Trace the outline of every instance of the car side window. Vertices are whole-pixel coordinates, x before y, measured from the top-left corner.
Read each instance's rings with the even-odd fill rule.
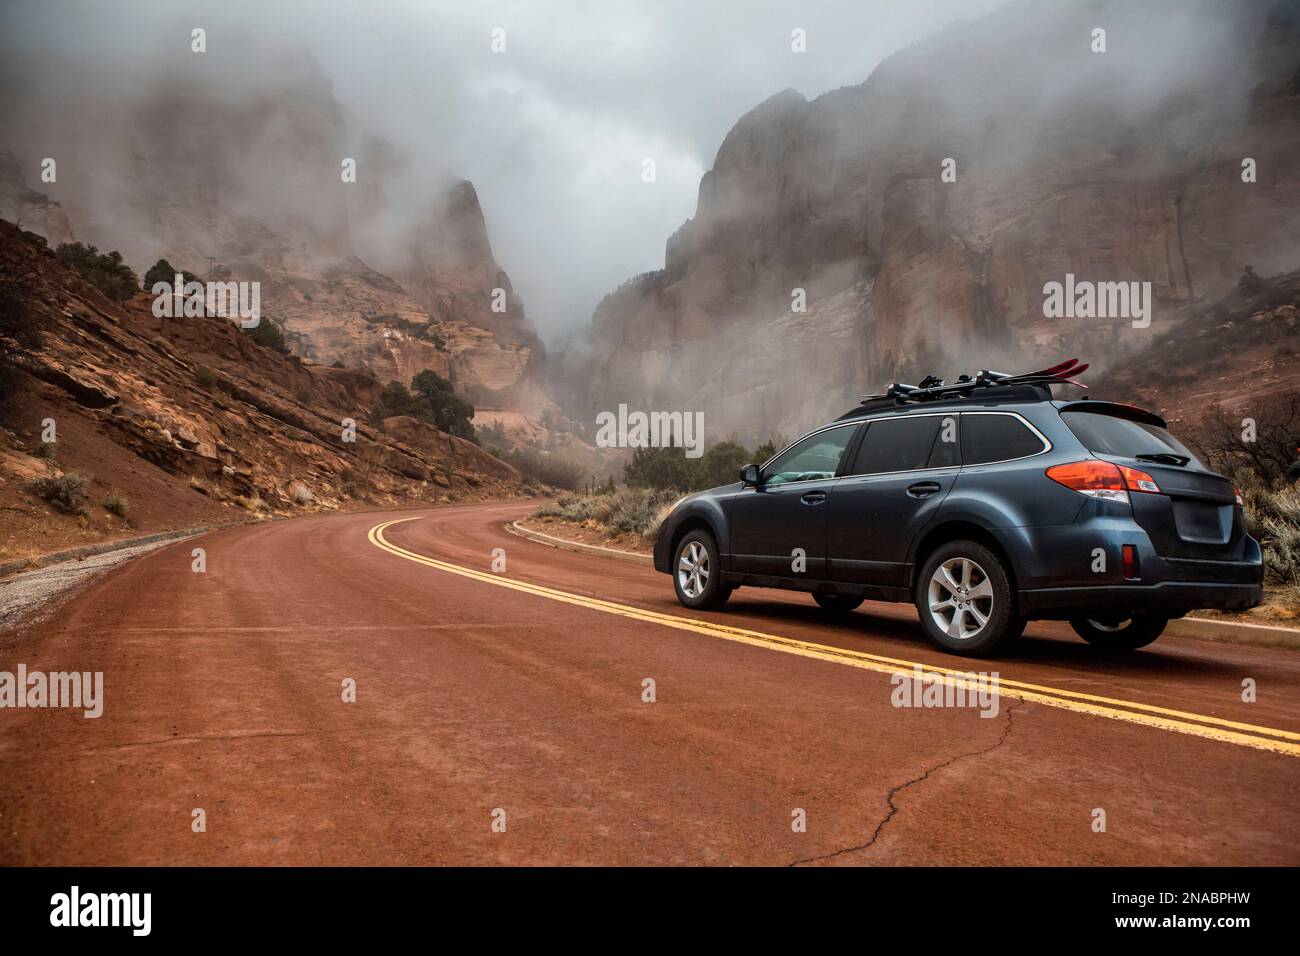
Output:
[[[961,429],[962,462],[967,465],[1005,461],[1032,456],[1044,450],[1045,446],[1042,440],[1035,434],[1018,418],[1004,414],[962,414]]]
[[[871,422],[848,475],[866,475],[908,471],[957,464],[957,437],[956,416],[936,416],[930,416],[879,420]]]
[[[961,465],[960,444],[960,416],[955,414],[939,417],[939,429],[932,447],[928,465],[931,468],[954,467]]]
[[[764,469],[763,482],[767,485],[775,485],[795,481],[830,479],[835,476],[843,453],[858,427],[857,423],[828,429],[807,437],[786,451]]]

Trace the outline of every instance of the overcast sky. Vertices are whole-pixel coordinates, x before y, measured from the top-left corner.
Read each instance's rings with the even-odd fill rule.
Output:
[[[791,87],[811,98],[832,88],[862,82],[881,59],[957,19],[977,18],[1003,0],[831,0],[796,2],[741,0],[531,0],[504,2],[403,0],[340,2],[281,0],[209,3],[163,2],[5,2],[3,45],[19,44],[27,54],[73,57],[96,65],[107,87],[147,73],[158,49],[200,25],[231,84],[256,84],[275,56],[306,49],[333,81],[335,94],[366,129],[387,138],[430,170],[450,172],[475,182],[496,254],[540,331],[550,341],[587,322],[599,298],[635,273],[661,267],[665,239],[694,212],[698,183],[736,118],[775,92]],[[222,34],[254,36],[260,51],[244,45],[232,56]],[[656,160],[657,182],[646,185],[640,176],[644,157]],[[807,53],[791,52],[791,30],[807,30]],[[492,29],[505,29],[506,52],[491,52]]]

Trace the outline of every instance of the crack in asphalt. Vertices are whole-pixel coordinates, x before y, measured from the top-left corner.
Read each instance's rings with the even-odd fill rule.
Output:
[[[992,745],[980,750],[957,754],[926,770],[923,774],[892,787],[886,795],[888,810],[866,842],[821,855],[792,862],[787,866],[795,867],[803,864],[817,862],[868,849],[877,841],[886,825],[895,817],[899,810],[894,798],[901,792],[924,781],[932,775],[958,761],[966,758],[984,756],[1001,747],[1007,739],[1012,729],[1012,712],[1016,702],[1012,701],[1005,707],[1006,724],[998,740]]]

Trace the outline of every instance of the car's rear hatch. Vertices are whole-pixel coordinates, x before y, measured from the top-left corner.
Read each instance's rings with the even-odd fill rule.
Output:
[[[1095,457],[1148,474],[1158,487],[1158,492],[1129,489],[1135,521],[1146,531],[1158,553],[1167,558],[1218,561],[1240,560],[1243,556],[1245,535],[1241,509],[1236,503],[1236,491],[1229,479],[1205,468],[1194,455],[1166,430],[1163,420],[1149,412],[1126,405],[1090,401],[1072,403],[1061,408],[1062,419]]]

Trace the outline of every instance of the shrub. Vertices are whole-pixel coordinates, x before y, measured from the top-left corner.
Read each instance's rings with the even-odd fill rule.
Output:
[[[251,512],[256,513],[267,509],[267,505],[257,492],[253,491],[249,497],[238,496],[234,496],[234,501],[242,507]]]
[[[20,230],[22,238],[42,252],[48,252],[48,242],[46,238],[34,232],[27,230]]]
[[[87,511],[86,501],[89,482],[87,477],[75,472],[68,472],[61,475],[48,475],[33,480],[30,487],[35,494],[62,512],[83,516]]]
[[[130,511],[129,502],[126,496],[120,492],[115,490],[110,492],[104,503],[105,509],[125,521],[130,521]]]
[[[614,493],[591,496],[562,495],[555,504],[542,505],[536,513],[545,516],[554,516],[582,523],[590,522],[611,534],[627,533],[637,535],[644,539],[654,538],[668,508],[678,496],[675,491],[640,488],[626,488]]]
[[[686,458],[685,449],[678,447],[638,448],[634,450],[632,460],[625,466],[624,477],[628,486],[692,491],[701,490],[735,482],[740,468],[747,463],[761,463],[775,454],[775,445],[770,440],[751,453],[736,442],[724,441],[714,445],[698,459]]]
[[[684,450],[680,448],[635,448],[631,461],[624,467],[624,479],[629,486],[653,488],[669,488],[684,491],[695,486],[695,466],[692,460],[685,457]]]
[[[295,504],[301,506],[305,506],[313,503],[315,499],[313,494],[309,488],[300,482],[294,482],[289,486],[288,493],[291,501]]]
[[[63,265],[75,271],[110,299],[121,302],[128,299],[137,291],[138,283],[136,275],[123,261],[121,254],[115,250],[101,255],[95,246],[75,242],[60,244],[55,251],[56,259]]]
[[[283,331],[275,321],[263,316],[255,327],[243,329],[249,335],[256,344],[287,356],[289,352]]]
[[[1292,487],[1274,491],[1252,486],[1242,489],[1250,529],[1262,542],[1266,581],[1271,585],[1283,587],[1300,587],[1300,488]]]
[[[209,390],[217,386],[219,380],[215,372],[211,369],[205,366],[198,366],[195,371],[195,377],[197,384],[205,390]]]
[[[339,473],[338,477],[339,483],[339,490],[341,494],[347,497],[355,499],[360,497],[360,490],[358,485],[359,477],[358,472],[353,468],[349,466],[345,466]]]
[[[631,533],[647,538],[653,537],[662,519],[661,513],[677,498],[676,494],[657,491],[646,493],[629,489],[611,496],[600,496],[613,503],[606,524],[614,533]]]

